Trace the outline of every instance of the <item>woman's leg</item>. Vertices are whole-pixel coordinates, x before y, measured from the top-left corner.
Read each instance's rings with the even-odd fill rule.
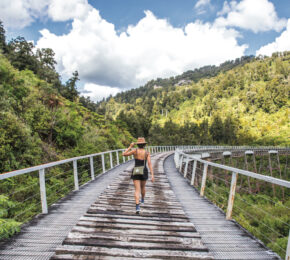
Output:
[[[146,189],[145,188],[146,184],[146,180],[142,181],[141,182],[141,193],[143,200],[145,197]]]
[[[135,198],[136,204],[139,204],[140,196],[140,189],[141,191],[140,182],[142,181],[138,180],[133,180],[135,188]]]

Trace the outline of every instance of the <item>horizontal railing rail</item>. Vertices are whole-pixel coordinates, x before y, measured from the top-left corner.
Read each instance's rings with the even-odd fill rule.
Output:
[[[87,159],[89,164],[88,166],[91,177],[91,181],[95,179],[95,164],[94,160],[99,157],[100,165],[101,169],[103,173],[129,160],[133,159],[133,156],[125,157],[121,158],[125,149],[115,149],[117,150],[112,150],[81,156],[71,158],[39,165],[27,168],[4,173],[0,174],[0,181],[18,176],[27,174],[35,172],[38,172],[39,184],[39,192],[42,211],[43,215],[48,213],[48,207],[46,187],[46,177],[47,171],[54,168],[54,167],[66,165],[72,163],[72,170],[74,190],[79,190],[79,186],[80,182],[79,177],[79,169],[78,162],[82,162],[82,160]],[[149,146],[150,147],[145,148],[152,154],[169,151],[174,151],[174,150],[180,146]],[[181,146],[179,147],[185,149],[189,149],[193,146]],[[72,173],[68,170],[64,171],[67,176]],[[37,197],[35,194],[29,198],[33,199]],[[87,183],[87,180],[85,183],[81,183],[83,184]],[[16,192],[12,192],[13,195]],[[61,173],[57,174],[60,175]]]
[[[231,180],[227,200],[226,219],[231,220],[234,206],[238,175],[245,176],[248,178],[252,178],[256,180],[263,181],[272,185],[277,185],[282,187],[282,189],[286,188],[290,189],[290,181],[284,180],[270,176],[259,174],[258,173],[229,166],[222,164],[215,163],[210,161],[211,155],[211,151],[215,151],[216,149],[209,147],[201,147],[199,148],[195,147],[192,149],[176,149],[174,157],[175,164],[185,179],[190,172],[191,176],[189,180],[191,185],[194,186],[197,178],[197,164],[200,165],[199,169],[201,173],[200,191],[199,189],[200,196],[204,196],[205,194],[206,185],[209,166],[216,169],[223,170],[229,174],[231,174]],[[224,150],[224,156],[232,155],[230,151],[241,150],[246,155],[254,154],[255,151],[267,150],[269,154],[285,153],[290,154],[290,148],[274,147],[219,147],[218,150]],[[288,235],[288,245],[286,251],[286,259],[290,260],[290,240]],[[222,182],[227,181],[215,176]],[[189,163],[191,164],[191,168],[189,170]],[[290,226],[286,223],[284,224],[288,226]]]
[[[72,169],[74,181],[74,186],[75,190],[79,190],[78,169],[78,161],[85,159],[89,159],[89,163],[91,178],[93,181],[95,177],[94,168],[94,157],[101,157],[101,162],[102,172],[106,172],[106,165],[108,162],[105,157],[109,155],[109,167],[110,169],[120,164],[120,154],[126,149],[118,149],[116,150],[106,151],[87,155],[75,157],[58,161],[48,163],[27,168],[4,173],[0,174],[0,180],[3,180],[21,175],[39,171],[39,182],[40,194],[42,209],[42,213],[47,213],[48,211],[46,195],[46,180],[45,178],[47,169],[66,164],[72,163]],[[206,150],[237,149],[255,149],[255,147],[245,146],[236,146],[232,147],[226,146],[204,146],[182,145],[175,145],[173,146],[150,146],[146,148],[152,154],[160,152],[173,151],[179,149],[185,151],[199,151]],[[278,149],[280,148],[274,147],[264,147],[264,149]],[[126,162],[126,157],[123,157],[122,163]],[[133,159],[133,156],[129,156],[127,160]]]
[[[240,169],[225,165],[215,163],[203,160],[197,156],[193,155],[189,155],[185,153],[180,151],[179,154],[185,158],[187,158],[186,164],[187,162],[187,165],[190,160],[199,162],[208,165],[206,166],[211,166],[225,170],[233,172],[250,177],[268,182],[274,184],[290,188],[290,182],[285,180],[280,179],[269,176],[259,174],[249,171]],[[202,153],[200,157],[203,157]]]
[[[53,162],[43,164],[0,174],[0,183],[8,181],[8,185],[13,184],[11,191],[8,187],[4,195],[13,200],[15,196],[16,205],[10,205],[5,210],[14,212],[10,217],[24,222],[31,218],[32,216],[41,212],[44,214],[48,214],[48,206],[56,202],[63,196],[74,190],[79,190],[79,186],[95,179],[96,174],[100,174],[132,159],[134,156],[122,157],[122,153],[126,149],[118,149],[107,151],[75,157]],[[281,153],[290,148],[277,147],[227,146],[176,145],[172,146],[148,146],[146,149],[152,154],[163,152],[175,151],[175,162],[177,167],[181,170],[184,162],[184,177],[186,177],[189,162],[193,162],[191,184],[193,185],[197,167],[197,162],[204,165],[200,194],[204,196],[206,185],[207,171],[209,167],[218,167],[223,170],[232,172],[232,178],[227,211],[226,215],[227,219],[231,219],[234,202],[235,192],[238,174],[268,182],[274,184],[289,188],[289,182],[279,179],[232,167],[211,162],[205,160],[210,154],[210,152],[215,153],[231,151],[252,151],[261,150]],[[26,179],[26,187],[17,187],[18,178],[13,182],[8,180],[14,177],[21,178],[21,182]],[[20,204],[25,202],[25,209],[21,209]],[[287,249],[287,256],[289,256],[289,249]],[[6,183],[1,186],[5,188]],[[0,227],[6,224],[1,223]],[[25,197],[21,195],[25,193]]]

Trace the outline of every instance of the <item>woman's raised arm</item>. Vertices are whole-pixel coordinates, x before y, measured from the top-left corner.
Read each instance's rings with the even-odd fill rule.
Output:
[[[135,153],[135,150],[131,150],[132,148],[135,144],[134,142],[132,143],[131,143],[129,147],[121,154],[124,156],[129,156]]]

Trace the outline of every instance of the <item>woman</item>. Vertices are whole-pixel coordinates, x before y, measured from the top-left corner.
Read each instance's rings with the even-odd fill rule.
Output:
[[[153,183],[154,181],[154,174],[151,162],[150,153],[145,150],[146,143],[145,138],[141,137],[139,137],[136,143],[131,143],[129,147],[123,152],[122,156],[127,156],[134,155],[135,161],[135,167],[140,167],[144,166],[143,174],[141,175],[133,175],[133,173],[132,172],[131,179],[133,180],[135,188],[136,213],[137,214],[141,213],[140,212],[140,201],[143,205],[144,202],[145,196],[146,191],[145,190],[146,181],[148,180],[148,170],[146,164],[147,161],[151,174],[151,179]],[[138,148],[136,149],[131,150],[135,144],[137,144]],[[141,201],[140,198],[140,192],[142,196]]]

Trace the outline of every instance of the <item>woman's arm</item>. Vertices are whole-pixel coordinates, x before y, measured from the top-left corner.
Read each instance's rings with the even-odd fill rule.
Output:
[[[153,183],[154,181],[154,173],[151,161],[150,153],[148,153],[147,160],[151,175],[151,179]]]
[[[135,144],[134,142],[132,143],[131,143],[129,147],[121,154],[124,156],[129,156],[135,153],[135,150],[131,150],[132,148]]]

